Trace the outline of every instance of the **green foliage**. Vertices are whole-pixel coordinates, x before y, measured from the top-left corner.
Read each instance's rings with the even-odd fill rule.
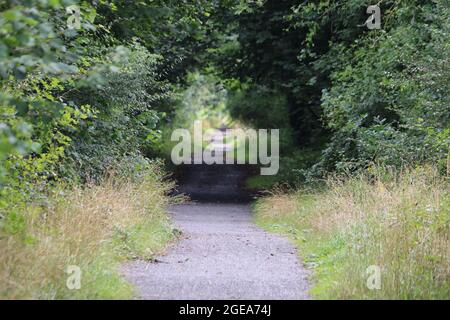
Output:
[[[252,82],[271,89],[278,88],[287,99],[289,119],[298,147],[306,153],[312,149],[324,151],[317,154],[316,163],[306,175],[321,175],[332,170],[359,170],[374,162],[398,166],[429,161],[437,162],[442,170],[445,166],[449,143],[449,55],[449,11],[448,1],[398,1],[390,0],[381,2],[382,30],[370,30],[364,26],[367,6],[374,3],[364,0],[308,1],[268,1],[263,3],[243,5],[239,4],[235,13],[236,22],[229,27],[229,32],[237,34],[238,44],[234,45],[224,58],[218,57],[218,65],[226,76],[239,78],[244,82]],[[250,117],[263,119],[273,112],[277,114],[277,107],[269,107],[271,112],[254,113],[249,97],[244,96],[234,105],[247,104],[244,108],[235,108],[235,117]],[[230,54],[234,59],[234,65],[230,65]],[[324,139],[329,142],[324,148]]]
[[[68,1],[9,1],[0,7],[0,89],[0,197],[0,211],[8,212],[22,202],[41,197],[54,181],[63,180],[69,183],[100,179],[107,170],[119,164],[125,158],[139,164],[142,152],[153,148],[151,137],[158,132],[158,126],[163,113],[158,109],[170,99],[170,88],[161,71],[164,58],[150,52],[135,39],[116,39],[105,24],[107,17],[101,15],[101,11],[86,2]],[[77,30],[68,28],[66,6],[78,3],[81,13],[81,29]],[[101,7],[113,4],[102,2]]]
[[[209,122],[212,125],[220,126],[220,123],[227,120],[228,114],[226,107],[227,97],[228,93],[224,86],[217,77],[212,74],[202,74],[196,72],[188,74],[187,80],[187,88],[183,90],[179,97],[177,107],[177,112],[172,123],[181,128],[185,127],[189,128],[195,120],[201,120]]]
[[[118,257],[151,259],[174,237],[166,215],[167,191],[172,185],[162,182],[163,174],[144,155],[158,151],[163,119],[173,113],[172,88],[179,88],[189,65],[193,67],[199,61],[194,54],[206,49],[206,32],[213,26],[205,23],[215,6],[208,1],[187,5],[174,1],[131,2],[127,1],[99,1],[92,4],[86,1],[21,0],[0,2],[0,241],[1,261],[0,269],[1,295],[10,298],[131,298],[131,287],[117,274]],[[80,291],[68,291],[65,285],[66,275],[62,270],[72,263],[83,268],[83,285]],[[67,6],[76,4],[80,8],[81,29],[71,29],[66,22],[72,13],[66,11]],[[107,209],[109,219],[107,224],[104,214],[105,205]],[[110,181],[121,181],[118,185],[109,185]]]
[[[287,100],[285,96],[277,90],[269,88],[265,86],[253,86],[244,84],[240,89],[235,90],[228,104],[231,114],[234,118],[257,128],[278,128],[289,127],[289,120]]]
[[[345,55],[349,59],[331,74],[332,86],[323,92],[322,103],[326,125],[334,131],[334,137],[325,152],[322,162],[326,169],[364,167],[371,161],[400,166],[410,163],[430,161],[437,163],[443,168],[448,150],[450,133],[448,107],[450,103],[448,92],[450,88],[450,71],[449,66],[450,48],[448,44],[450,39],[449,11],[441,1],[431,5],[423,5],[413,12],[409,5],[398,5],[385,19],[393,22],[386,22],[385,27],[388,31],[370,34],[347,49],[341,48],[333,50],[334,55]]]
[[[116,166],[123,157],[136,158],[142,151],[153,148],[151,138],[159,132],[158,126],[162,115],[156,108],[161,101],[167,100],[170,96],[168,84],[160,78],[157,69],[161,61],[161,57],[150,53],[144,48],[136,43],[129,47],[118,47],[106,56],[106,61],[112,61],[114,68],[107,68],[98,72],[102,80],[102,85],[97,87],[83,87],[71,96],[74,100],[91,106],[92,114],[78,128],[72,138],[72,142],[66,153],[71,161],[68,170],[75,174],[81,174],[84,179],[99,179],[105,171]]]
[[[192,72],[187,75],[186,84],[182,86],[177,86],[175,90],[174,104],[173,111],[167,117],[168,119],[167,124],[162,127],[162,133],[158,140],[161,154],[168,158],[170,157],[171,151],[176,142],[171,141],[171,135],[174,129],[188,129],[193,135],[193,127],[196,120],[202,121],[202,126],[204,130],[211,128],[218,128],[227,124],[231,120],[227,108],[228,93],[222,82],[213,73],[206,73]]]
[[[388,0],[382,3],[382,29],[371,31],[362,26],[367,17],[365,10],[369,2],[361,0],[321,1],[201,1],[193,3],[181,3],[177,1],[101,1],[94,6],[84,1],[5,1],[0,8],[0,87],[0,180],[2,193],[33,193],[33,188],[43,190],[55,180],[77,181],[96,180],[124,158],[139,164],[141,154],[154,155],[165,148],[163,128],[184,127],[195,119],[216,119],[209,124],[217,127],[223,119],[229,122],[228,111],[233,118],[253,127],[281,129],[283,176],[296,181],[332,170],[357,170],[375,162],[398,166],[413,162],[434,161],[444,168],[449,145],[449,62],[449,11],[445,1],[426,2],[417,0],[402,2]],[[81,29],[68,29],[66,6],[78,3],[81,14]],[[201,73],[191,72],[197,68],[204,68]]]
[[[253,187],[269,187],[282,183],[299,184],[335,171],[354,172],[378,163],[395,167],[432,162],[443,172],[445,167],[449,170],[450,12],[448,0],[381,1],[382,30],[369,30],[363,25],[367,18],[366,9],[373,2],[366,0],[263,1],[223,0],[180,1],[176,0],[130,1],[124,0],[81,1],[70,0],[8,0],[0,2],[0,231],[15,236],[20,245],[36,243],[26,227],[34,216],[30,204],[38,211],[52,204],[49,195],[55,186],[92,182],[96,183],[112,172],[124,179],[135,181],[153,172],[147,168],[152,165],[145,156],[168,155],[170,130],[177,128],[190,128],[194,120],[207,120],[206,128],[230,125],[235,121],[244,126],[281,129],[280,171],[276,177],[252,179],[248,184]],[[154,241],[143,234],[153,226],[150,222],[122,231],[130,252],[144,253],[138,242]],[[77,5],[80,10],[80,29],[70,29],[67,22],[72,13],[66,10],[69,5]],[[156,242],[164,242],[167,234],[158,234]],[[120,279],[115,279],[111,287],[120,287]],[[101,287],[107,282],[104,274]]]

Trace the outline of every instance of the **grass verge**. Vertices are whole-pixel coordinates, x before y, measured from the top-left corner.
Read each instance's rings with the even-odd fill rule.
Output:
[[[368,173],[352,177],[333,177],[328,179],[326,189],[316,192],[294,191],[290,193],[279,192],[258,201],[254,207],[256,223],[270,231],[288,235],[295,243],[306,266],[314,270],[313,274],[311,294],[317,299],[448,299],[450,290],[449,251],[450,245],[449,208],[450,202],[448,181],[432,167],[406,170],[399,173],[380,168],[372,168]]]
[[[166,212],[168,201],[166,194],[170,187],[153,168],[151,173],[143,176],[137,182],[116,178],[109,178],[99,185],[55,192],[49,197],[50,201],[47,205],[30,205],[9,213],[1,222],[0,235],[0,299],[125,299],[132,298],[133,289],[121,276],[118,269],[120,262],[130,258],[151,259],[165,247],[175,236]],[[73,271],[73,265],[80,270],[80,289],[73,289],[76,284],[75,276],[79,271]]]

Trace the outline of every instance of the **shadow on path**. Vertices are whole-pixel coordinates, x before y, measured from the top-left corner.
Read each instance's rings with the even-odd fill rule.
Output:
[[[190,165],[183,165],[178,168],[177,174],[179,187],[176,189],[176,193],[182,193],[188,195],[193,201],[208,202],[247,203],[254,199],[257,194],[256,191],[247,189],[245,185],[245,180],[257,171],[256,166],[244,165],[219,165],[194,164]]]

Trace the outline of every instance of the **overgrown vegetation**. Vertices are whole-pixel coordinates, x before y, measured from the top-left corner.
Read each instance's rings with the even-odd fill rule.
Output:
[[[328,178],[326,188],[321,191],[296,191],[288,193],[277,193],[258,201],[255,207],[257,223],[267,229],[288,235],[300,249],[299,251],[305,264],[315,272],[312,278],[313,288],[311,292],[315,298],[328,299],[447,299],[450,287],[448,266],[450,239],[448,208],[450,204],[450,198],[448,181],[440,175],[436,168],[430,167],[406,170],[400,173],[384,167],[371,167],[367,173],[353,176],[335,176]],[[380,267],[380,290],[367,285],[371,273],[366,270],[371,266]]]
[[[282,199],[288,204],[301,203],[319,205],[322,200],[330,206],[319,210],[334,210],[339,201],[369,210],[374,217],[379,213],[374,201],[386,195],[394,200],[381,209],[396,218],[414,240],[397,241],[397,233],[386,233],[384,239],[368,238],[368,252],[384,241],[398,251],[399,257],[382,257],[391,271],[395,262],[404,273],[402,256],[413,266],[404,281],[409,281],[420,269],[439,265],[433,258],[412,257],[415,247],[443,233],[422,220],[422,211],[409,207],[413,194],[419,197],[418,207],[446,200],[444,176],[449,174],[450,36],[450,6],[447,0],[381,0],[382,28],[371,31],[364,26],[369,0],[259,1],[236,0],[194,1],[162,0],[144,1],[8,0],[0,2],[0,231],[3,251],[1,276],[3,295],[10,297],[73,297],[61,287],[61,263],[84,258],[87,267],[99,270],[98,265],[113,257],[111,248],[129,247],[132,256],[143,256],[146,248],[156,248],[168,238],[160,207],[147,214],[147,223],[132,217],[147,210],[138,195],[164,199],[163,193],[147,194],[154,188],[165,189],[152,159],[168,157],[172,145],[169,140],[172,129],[190,129],[194,120],[206,120],[208,127],[232,126],[281,129],[280,170],[277,176],[255,177],[248,181],[249,187],[269,189],[277,185],[288,185],[295,188],[317,188],[328,174],[346,174],[350,177],[339,187],[328,187],[324,193],[305,196],[289,195],[261,200],[268,203]],[[73,247],[76,253],[66,251],[65,243],[89,241],[89,233],[80,230],[69,233],[61,221],[77,221],[86,215],[78,209],[76,201],[92,206],[94,222],[100,218],[94,197],[117,201],[122,197],[138,202],[135,213],[124,212],[126,229],[111,231],[116,222],[107,219],[105,231],[91,230],[105,245],[94,249],[91,256],[79,246]],[[442,271],[423,269],[435,278],[420,277],[416,293],[408,283],[397,286],[398,297],[442,297]],[[319,244],[329,244],[329,250],[352,255],[341,243],[320,239],[322,234],[347,238],[352,233],[340,229],[338,214],[346,221],[345,211],[328,215],[336,222],[336,231],[316,229],[308,236]],[[339,286],[330,288],[329,296],[341,297],[395,297],[395,288],[368,293],[359,287],[350,292]],[[305,208],[312,220],[305,221],[296,213],[284,208],[286,215],[270,217],[296,230],[314,221],[309,209]],[[47,254],[53,258],[29,275],[30,286],[13,288],[15,279],[20,282],[31,259],[42,259]],[[80,292],[80,297],[111,297],[108,292],[117,291],[119,297],[129,293],[119,278],[110,283],[118,289]],[[388,181],[370,171],[374,163],[392,168]],[[429,179],[405,169],[424,166],[433,163]],[[371,232],[375,224],[353,211],[352,216]],[[445,227],[448,233],[448,211],[432,211]],[[54,279],[35,277],[46,267],[56,274]],[[58,257],[53,237],[62,237],[62,253]],[[71,27],[78,17],[71,4],[80,10],[80,27]],[[401,276],[394,271],[388,283],[397,284]],[[161,240],[152,245],[155,230],[162,232]],[[354,199],[362,189],[369,195],[367,199]],[[120,177],[105,181],[108,172],[117,172]],[[378,180],[388,191],[381,193]],[[383,232],[390,230],[382,221]],[[436,255],[443,257],[438,245]],[[341,279],[340,272],[331,276]]]
[[[138,259],[152,260],[175,236],[166,213],[168,202],[166,193],[172,185],[162,181],[162,176],[157,164],[150,164],[144,169],[140,170],[133,180],[116,174],[107,177],[100,184],[68,189],[56,189],[48,196],[47,203],[34,203],[11,213],[2,220],[0,232],[0,298],[5,299],[129,299],[133,297],[133,288],[120,276],[119,263],[125,259]],[[71,276],[70,265],[80,268],[80,288],[72,288],[66,285]]]
[[[307,264],[314,265],[316,283],[312,293],[318,298],[448,298],[449,278],[448,265],[448,183],[450,131],[449,114],[450,5],[446,0],[428,1],[380,1],[382,24],[381,30],[370,30],[363,25],[367,18],[366,9],[373,2],[361,0],[319,1],[274,1],[243,3],[235,26],[238,34],[232,51],[237,63],[223,67],[224,74],[238,76],[254,94],[252,108],[233,109],[247,122],[264,121],[257,126],[286,128],[286,120],[279,126],[280,112],[288,119],[294,141],[293,146],[281,149],[280,174],[274,177],[253,177],[248,182],[249,186],[267,188],[289,185],[301,190],[306,188],[314,192],[281,192],[260,201],[256,208],[257,220],[266,228],[293,235]],[[382,289],[370,291],[366,286],[365,270],[370,264],[382,267]],[[279,101],[280,91],[285,100],[284,107],[267,107],[269,98],[257,93],[261,88],[270,88],[272,101]],[[390,168],[388,172],[373,168],[373,163]],[[331,173],[347,178],[326,179]],[[324,177],[328,185],[323,187]],[[433,169],[427,167],[431,162]]]
[[[295,144],[290,148],[282,148],[281,169],[289,172],[289,176],[273,180],[279,182],[302,183],[330,171],[363,170],[374,162],[400,167],[406,164],[435,162],[440,170],[445,170],[449,141],[449,100],[450,14],[448,0],[428,1],[381,1],[382,25],[381,30],[370,30],[363,25],[367,18],[366,8],[373,3],[363,0],[342,0],[338,1],[243,1],[235,14],[236,20],[230,27],[239,36],[229,39],[226,47],[227,57],[218,60],[224,75],[236,77],[245,83],[246,93],[233,109],[236,115],[251,124],[256,121],[259,127],[290,128]]]
[[[147,34],[147,38],[139,39],[122,25],[127,16],[126,10],[116,15],[128,3],[101,1],[94,5],[84,1],[31,1],[1,1],[0,6],[0,259],[1,298],[118,298],[131,297],[131,289],[117,273],[116,266],[118,257],[150,258],[172,238],[170,226],[165,215],[167,183],[163,182],[158,168],[143,156],[155,149],[160,123],[164,116],[163,110],[170,102],[173,91],[166,71],[176,65],[145,42],[156,34]],[[67,290],[64,270],[71,264],[80,267],[83,273],[81,290]],[[81,20],[79,27],[70,27],[77,18]],[[104,179],[111,172],[116,172],[118,177]],[[76,9],[65,11],[70,5],[77,5]],[[146,7],[160,8],[158,3]]]

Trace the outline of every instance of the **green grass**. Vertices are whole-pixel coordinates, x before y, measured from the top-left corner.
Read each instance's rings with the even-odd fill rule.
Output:
[[[246,187],[252,189],[258,189],[256,190],[263,189],[268,189],[275,185],[276,182],[278,181],[276,177],[272,175],[264,175],[266,176],[260,175],[254,175],[256,176],[249,177],[246,181]]]
[[[448,265],[449,259],[449,218],[448,209],[450,204],[448,182],[433,169],[427,168],[420,168],[393,175],[377,172],[368,176],[363,175],[347,178],[336,178],[328,180],[328,189],[314,193],[307,193],[299,191],[288,194],[279,193],[259,200],[254,206],[255,220],[257,224],[269,231],[287,235],[298,248],[302,260],[306,267],[313,270],[311,294],[316,299],[448,299],[450,290]],[[374,265],[381,268],[381,289],[371,289],[367,287],[367,268]]]
[[[163,219],[158,219],[156,220],[149,220],[131,227],[128,230],[117,232],[114,238],[114,243],[116,248],[119,252],[119,256],[133,259],[152,260],[158,254],[165,249],[168,243],[175,239],[175,231],[168,222]]]
[[[117,256],[114,252],[115,247],[109,246],[105,246],[98,256],[94,257],[92,261],[86,262],[88,261],[80,262],[82,271],[83,269],[81,280],[81,288],[78,290],[69,290],[65,287],[60,291],[58,296],[54,297],[56,299],[133,299],[133,286],[126,281],[119,273],[120,263],[124,258],[121,256]]]
[[[291,214],[281,217],[271,217],[261,214],[261,208],[268,199],[264,199],[254,206],[255,218],[255,223],[270,232],[288,236],[289,238],[299,250],[301,258],[305,267],[313,271],[313,276],[311,279],[314,284],[310,292],[315,299],[333,299],[332,288],[334,283],[339,282],[340,275],[345,269],[345,240],[338,233],[330,235],[315,234],[308,225],[300,224],[298,218],[295,214]],[[309,196],[304,196],[301,200],[303,208],[307,211],[314,210],[315,199]]]
[[[168,243],[176,239],[178,233],[172,226],[166,212],[169,199],[165,194],[171,185],[163,181],[159,174],[150,174],[135,182],[114,179],[108,180],[99,185],[57,192],[49,198],[50,204],[44,207],[34,206],[22,206],[22,214],[10,214],[0,229],[0,299],[133,299],[133,288],[123,277],[120,272],[120,266],[125,260],[136,259],[151,260],[165,249]],[[70,276],[66,271],[69,266],[78,266],[81,272],[79,289],[69,289],[66,284]]]
[[[124,232],[117,232],[114,236],[104,247],[91,263],[89,263],[84,274],[82,287],[80,291],[75,291],[75,295],[71,292],[67,291],[67,297],[78,299],[132,299],[134,294],[134,287],[126,281],[120,273],[120,264],[125,261],[137,259],[151,261],[166,248],[167,244],[174,240],[176,236],[168,220],[162,218],[147,221],[131,226]]]

